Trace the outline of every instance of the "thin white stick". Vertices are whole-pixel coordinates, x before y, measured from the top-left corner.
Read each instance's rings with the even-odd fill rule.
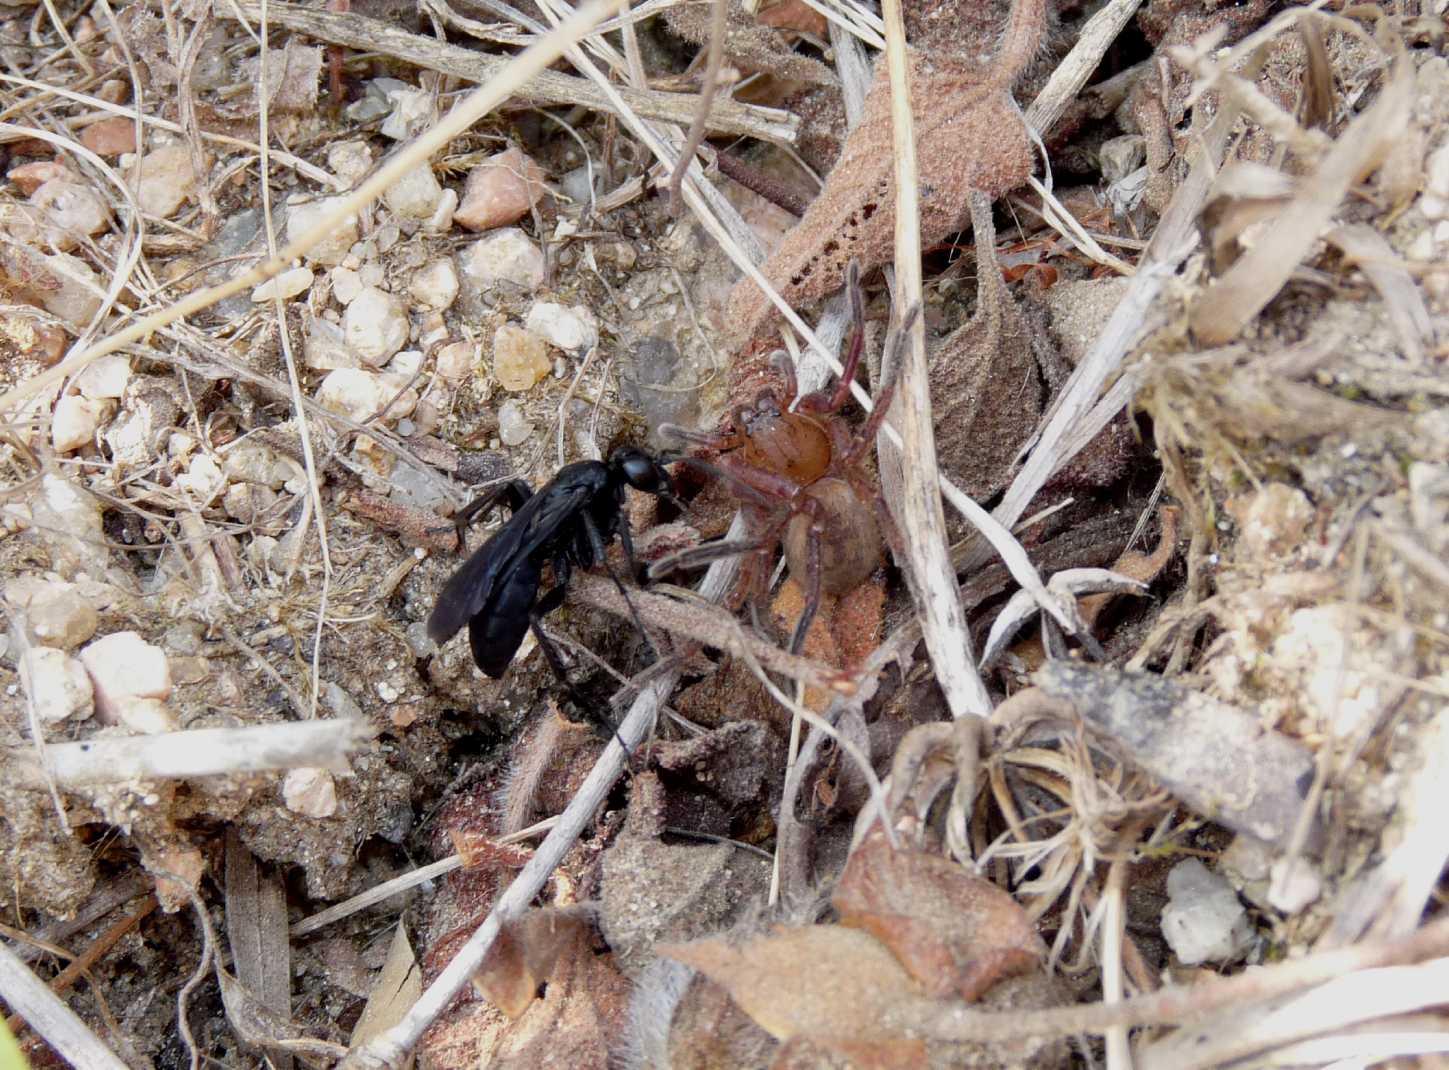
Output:
[[[179,779],[248,773],[302,767],[346,768],[346,756],[365,745],[371,733],[367,723],[347,718],[220,729],[196,729],[152,735],[98,738],[81,743],[50,743],[45,749],[56,783],[66,787],[137,780]],[[44,771],[28,748],[0,748],[0,762],[11,785],[33,789],[45,789]]]
[[[994,706],[977,669],[949,553],[941,495],[942,485],[936,460],[923,317],[917,316],[909,325],[894,407],[903,444],[899,445],[901,509],[912,536],[905,540],[915,601],[922,616],[923,635],[939,683],[953,718],[989,716]],[[892,107],[895,197],[896,322],[900,322],[911,308],[919,308],[922,300],[921,251],[919,227],[919,180],[901,0],[887,0],[882,4]]]
[[[1055,69],[1045,85],[1027,109],[1025,115],[1027,123],[1032,129],[1044,133],[1051,129],[1097,68],[1104,54],[1140,6],[1142,0],[1111,0],[1090,18],[1080,32],[1072,49]]]
[[[50,988],[34,975],[6,944],[0,943],[0,998],[54,1048],[69,1065],[79,1070],[126,1070],[126,1066]]]

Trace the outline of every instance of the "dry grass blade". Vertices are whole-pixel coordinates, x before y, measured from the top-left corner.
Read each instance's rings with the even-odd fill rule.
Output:
[[[414,34],[394,25],[351,12],[340,13],[282,3],[268,3],[268,17],[273,24],[331,43],[389,56],[415,66],[482,85],[499,76],[507,61],[481,52]],[[800,123],[790,112],[722,99],[713,103],[704,120],[710,134],[753,137],[780,144],[794,144]],[[616,106],[586,80],[545,70],[520,87],[519,96],[543,105],[577,105],[618,114]],[[688,124],[696,111],[696,100],[692,95],[634,88],[619,88],[619,94],[637,114],[652,120]],[[237,4],[235,13],[219,8],[218,16],[260,18],[260,4],[251,1]]]
[[[1138,1053],[1139,1070],[1207,1070],[1308,1038],[1338,1032],[1355,1025],[1429,1009],[1442,1003],[1442,994],[1449,989],[1449,958],[1441,958],[1415,965],[1365,970],[1334,979],[1288,1002],[1264,1007],[1246,1007],[1238,1014],[1216,1018],[1210,1024],[1178,1032]],[[1442,1037],[1443,1046],[1449,1047],[1449,1033]]]
[[[1189,323],[1197,340],[1205,346],[1221,345],[1231,340],[1274,298],[1326,228],[1354,183],[1378,167],[1405,129],[1413,108],[1415,75],[1408,60],[1399,60],[1375,103],[1351,122],[1321,158],[1315,171],[1305,178],[1280,218],[1293,220],[1291,226],[1266,226],[1260,240],[1202,293],[1189,312]]]
[[[1379,232],[1366,224],[1350,224],[1334,228],[1327,233],[1326,239],[1341,250],[1348,261],[1360,268],[1379,293],[1407,357],[1416,364],[1425,358],[1425,346],[1434,340],[1434,329],[1422,293],[1402,261]]]
[[[902,528],[912,533],[907,545],[912,592],[922,619],[924,636],[938,680],[953,716],[988,716],[993,705],[974,664],[970,640],[951,564],[935,454],[923,320],[918,315],[907,319],[907,310],[921,307],[922,295],[917,164],[904,28],[899,0],[888,0],[883,6],[890,80],[894,146],[895,246],[897,323],[907,332],[896,402],[898,428],[901,438],[899,515]]]
[[[1311,988],[1360,971],[1425,961],[1449,954],[1449,919],[1438,919],[1405,938],[1373,943],[1261,967],[1253,972],[1207,980],[1197,984],[1166,987],[1155,993],[1114,1004],[1089,1004],[1029,1012],[984,1012],[964,1007],[947,1007],[921,1000],[903,1018],[901,1025],[941,1039],[983,1040],[1006,1039],[1026,1033],[1041,1036],[1068,1036],[1078,1033],[1100,1034],[1115,1026],[1178,1025],[1236,1005],[1260,1006],[1266,1001]]]

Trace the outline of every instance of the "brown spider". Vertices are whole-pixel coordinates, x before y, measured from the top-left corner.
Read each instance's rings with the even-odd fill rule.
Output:
[[[805,605],[788,648],[798,653],[825,593],[838,596],[858,588],[880,564],[883,532],[897,555],[902,550],[899,535],[883,498],[863,462],[891,404],[900,344],[916,311],[887,340],[881,384],[872,414],[856,433],[837,416],[846,402],[863,353],[864,311],[856,264],[846,272],[854,329],[843,371],[833,390],[800,395],[794,367],[783,351],[775,356],[784,380],[783,392],[768,387],[749,405],[736,406],[724,431],[710,434],[669,426],[660,431],[718,454],[714,462],[685,457],[686,462],[727,480],[740,500],[751,534],[741,542],[707,544],[660,563],[662,571],[741,553],[747,554],[738,589],[756,606],[765,593],[776,547],[781,544],[792,576],[805,592]]]

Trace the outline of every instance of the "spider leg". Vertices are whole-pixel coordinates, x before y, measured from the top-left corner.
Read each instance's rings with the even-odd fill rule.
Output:
[[[822,574],[821,555],[821,535],[823,531],[822,517],[818,508],[804,510],[811,519],[811,526],[807,535],[805,602],[791,638],[788,649],[791,654],[799,654],[809,630],[818,611],[821,600]],[[807,502],[814,503],[816,499],[807,499]]]
[[[874,442],[889,411],[897,384],[909,332],[920,312],[920,305],[915,305],[909,310],[887,339],[885,353],[882,358],[881,379],[874,402],[874,407],[843,463],[850,464],[857,460]]]
[[[646,571],[647,578],[652,581],[674,572],[696,568],[721,560],[746,554],[763,549],[759,540],[748,539],[735,541],[721,540],[703,543],[668,555],[651,564]]]
[[[787,351],[782,349],[776,349],[771,356],[771,363],[780,373],[784,381],[784,396],[792,401],[798,396],[799,388],[796,367],[794,361]]]
[[[708,449],[722,451],[734,449],[744,444],[744,439],[738,429],[743,426],[743,414],[746,407],[741,405],[731,411],[731,430],[727,432],[705,432],[688,429],[680,425],[671,423],[660,424],[656,431],[661,440],[673,440]],[[678,458],[685,461],[689,458]]]

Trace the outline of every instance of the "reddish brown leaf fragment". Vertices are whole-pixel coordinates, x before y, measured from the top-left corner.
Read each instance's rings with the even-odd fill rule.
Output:
[[[504,923],[481,969],[473,978],[473,984],[480,994],[511,1018],[519,1018],[536,999],[539,987],[550,975],[561,952],[568,948],[587,945],[589,926],[576,908],[541,908]]]
[[[956,994],[971,1003],[1002,979],[1035,970],[1047,948],[1019,905],[1007,893],[950,860],[921,851],[893,849],[879,832],[868,837],[853,853],[831,900],[844,925],[869,932],[893,953],[902,966],[935,998]]]
[[[971,191],[980,191],[993,199],[1025,182],[1034,165],[1029,135],[1009,88],[1038,47],[1044,24],[1043,0],[1017,0],[995,61],[984,65],[978,55],[907,50],[920,179],[921,241],[927,248],[960,229]],[[814,302],[840,288],[850,259],[857,259],[865,273],[890,260],[894,243],[894,190],[890,88],[885,63],[880,63],[859,125],[850,133],[819,197],[767,261],[763,273],[792,307]],[[755,338],[773,320],[773,308],[761,290],[746,279],[732,293],[726,322],[734,326],[742,343]]]

